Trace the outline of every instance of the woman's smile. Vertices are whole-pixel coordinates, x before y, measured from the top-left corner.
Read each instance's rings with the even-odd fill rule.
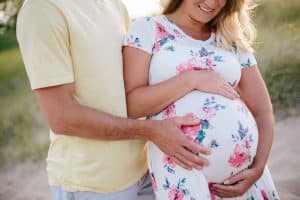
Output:
[[[202,5],[198,5],[198,7],[201,11],[206,13],[209,14],[213,13],[214,9],[210,8],[207,6]]]

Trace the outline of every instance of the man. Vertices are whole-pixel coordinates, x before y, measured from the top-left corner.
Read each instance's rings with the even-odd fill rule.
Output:
[[[146,180],[145,174],[147,170],[145,154],[145,140],[151,140],[179,164],[187,169],[198,168],[204,165],[206,160],[190,152],[208,153],[207,149],[185,138],[180,131],[181,125],[193,125],[199,123],[198,119],[184,118],[176,118],[160,121],[136,120],[126,119],[126,104],[122,73],[122,38],[129,20],[126,10],[120,0],[26,0],[19,14],[17,25],[17,34],[21,51],[32,88],[35,92],[42,111],[45,116],[50,127],[50,144],[47,161],[47,167],[49,182],[53,190],[54,199],[58,200],[67,199],[113,199],[132,200],[140,198],[136,195],[142,193],[140,189]]]

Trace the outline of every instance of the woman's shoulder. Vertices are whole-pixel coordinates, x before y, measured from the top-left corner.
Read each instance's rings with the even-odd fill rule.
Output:
[[[134,19],[133,18],[132,25],[137,26],[137,25],[140,26],[154,26],[158,23],[163,23],[164,19],[164,16],[163,15],[160,15],[156,16],[149,16],[141,17]]]

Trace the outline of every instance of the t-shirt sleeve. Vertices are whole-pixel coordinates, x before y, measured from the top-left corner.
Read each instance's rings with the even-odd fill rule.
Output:
[[[127,8],[121,0],[120,2],[121,8],[121,12],[122,12],[125,24],[126,32],[127,32],[131,24],[131,19],[128,12]]]
[[[17,36],[21,52],[25,66],[31,85],[32,89],[42,88],[74,82],[74,77],[72,64],[72,60],[70,54],[70,47],[68,31],[64,16],[58,8],[47,0],[26,0],[18,16],[17,27]]]
[[[249,52],[240,52],[239,55],[239,60],[241,68],[248,68],[254,66],[258,65],[257,64],[256,58],[255,57],[253,53]]]
[[[153,53],[154,44],[155,40],[155,23],[154,19],[149,17],[144,17],[146,18],[140,18],[135,20],[132,24],[124,38],[123,42],[123,46],[128,46],[132,47],[137,48],[151,54]]]

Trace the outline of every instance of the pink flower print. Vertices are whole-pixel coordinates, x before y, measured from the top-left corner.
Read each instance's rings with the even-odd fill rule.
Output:
[[[164,155],[163,159],[163,163],[167,165],[172,168],[175,168],[176,166],[176,164],[173,158],[167,155]]]
[[[214,108],[210,107],[203,107],[202,109],[205,113],[205,119],[210,120],[215,116],[216,116],[216,110]]]
[[[200,63],[196,58],[192,58],[190,59],[186,62],[181,64],[176,67],[177,74],[179,74],[189,71],[193,70],[197,70],[202,69],[201,65],[201,61]]]
[[[250,150],[248,149],[244,146],[240,144],[236,144],[234,151],[235,152],[231,155],[229,160],[227,161],[234,167],[240,167],[243,163],[244,165],[245,161],[249,159],[250,154]]]
[[[156,23],[156,36],[155,41],[154,48],[157,52],[159,50],[161,46],[160,41],[162,41],[164,39],[168,38],[170,34],[167,31],[163,25],[157,22]]]
[[[201,127],[201,126],[200,122],[199,124],[191,126],[182,126],[181,129],[186,136],[191,139],[194,140],[197,135],[198,132]],[[195,118],[197,117],[192,113],[188,113],[184,116]]]
[[[183,64],[181,64],[176,67],[177,74],[181,74],[187,71],[190,71],[194,69],[189,69],[188,67]]]
[[[184,196],[184,195],[183,191],[179,189],[175,186],[173,186],[169,189],[168,194],[169,200],[183,200]]]
[[[172,104],[168,106],[162,111],[163,118],[167,118],[174,117],[176,115],[175,104]]]
[[[205,59],[205,68],[208,69],[212,69],[213,67],[213,62],[211,58],[212,57],[208,57],[206,58]]]
[[[269,197],[268,199],[266,191],[262,190],[261,189],[261,194],[263,198],[263,200],[269,200]]]
[[[168,37],[169,33],[169,32],[166,31],[165,27],[161,24],[157,22],[156,25],[156,39],[160,40],[166,37]]]
[[[192,63],[194,58],[191,60],[190,60],[186,63],[181,64],[176,67],[177,74],[181,74],[185,72],[193,70],[193,66]]]
[[[153,190],[156,191],[158,190],[157,184],[155,180],[154,175],[153,173],[150,173],[150,179],[152,186]]]

